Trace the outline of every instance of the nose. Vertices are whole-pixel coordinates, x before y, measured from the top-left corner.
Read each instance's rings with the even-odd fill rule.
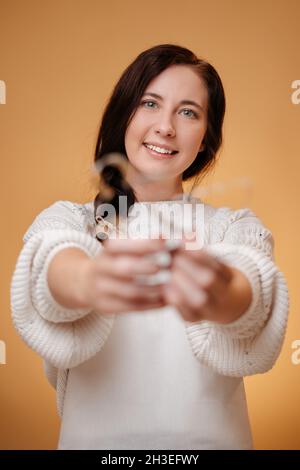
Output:
[[[156,123],[155,128],[155,133],[159,135],[168,136],[174,136],[176,133],[174,126],[171,121],[170,118],[165,115],[160,117],[162,118]]]

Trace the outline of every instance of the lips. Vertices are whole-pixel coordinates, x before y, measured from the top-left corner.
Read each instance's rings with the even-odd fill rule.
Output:
[[[176,150],[175,152],[171,154],[165,153],[159,153],[149,148],[144,144],[143,145],[147,152],[149,154],[157,159],[164,160],[170,159],[175,157],[178,152]]]
[[[164,150],[170,151],[175,154],[176,153],[178,153],[178,151],[166,145],[157,143],[149,142],[144,142],[143,145],[149,145],[154,146],[160,148]]]

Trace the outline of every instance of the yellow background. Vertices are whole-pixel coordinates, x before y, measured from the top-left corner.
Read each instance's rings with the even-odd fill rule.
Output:
[[[116,81],[127,65],[143,50],[161,43],[175,43],[189,48],[215,66],[223,81],[227,99],[224,146],[217,167],[209,181],[229,182],[247,176],[253,186],[250,206],[272,231],[275,239],[275,257],[277,264],[286,276],[291,296],[290,320],[283,350],[277,364],[270,372],[246,379],[249,409],[256,449],[300,449],[300,367],[291,363],[292,341],[300,338],[298,282],[300,276],[299,263],[299,195],[300,147],[299,130],[300,106],[291,102],[291,83],[300,78],[300,0],[209,0],[156,0],[152,1],[122,0],[0,0],[0,79],[5,81],[7,89],[6,104],[0,105],[1,207],[1,298],[0,339],[6,342],[7,365],[0,365],[0,449],[39,449],[56,447],[59,425],[55,407],[55,393],[44,378],[41,359],[20,340],[11,323],[9,293],[11,277],[22,243],[22,237],[35,216],[44,208],[60,198],[84,203],[96,193],[89,174],[98,127],[104,106]],[[237,192],[237,201],[244,196]]]

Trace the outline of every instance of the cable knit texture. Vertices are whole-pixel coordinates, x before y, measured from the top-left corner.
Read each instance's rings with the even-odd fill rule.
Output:
[[[73,367],[88,359],[101,349],[109,333],[113,323],[113,315],[104,315],[85,309],[67,309],[59,305],[52,296],[47,283],[47,272],[49,264],[53,257],[59,250],[69,247],[78,247],[90,256],[95,256],[101,248],[100,243],[89,234],[83,231],[84,225],[83,211],[74,212],[75,205],[61,201],[40,213],[24,236],[25,245],[18,258],[11,286],[11,305],[14,323],[18,331],[28,345],[53,366],[60,369]],[[51,219],[55,228],[51,229]]]
[[[35,219],[23,237],[25,243],[18,257],[11,284],[11,306],[14,324],[24,341],[44,359],[45,371],[49,381],[57,389],[58,411],[62,413],[68,370],[88,360],[101,350],[113,326],[115,315],[105,315],[85,309],[66,309],[57,303],[50,292],[47,281],[48,267],[55,254],[66,247],[78,247],[92,258],[103,248],[96,239],[92,203],[80,204],[67,201],[58,201],[40,213]],[[217,208],[205,204],[204,248],[214,257],[242,271],[248,279],[252,288],[252,301],[246,312],[237,320],[229,324],[224,325],[206,321],[185,322],[186,334],[193,353],[202,365],[208,366],[221,375],[239,377],[265,372],[273,366],[279,354],[285,334],[289,305],[288,291],[285,279],[275,264],[273,252],[274,241],[271,233],[250,209],[233,210],[227,207]]]
[[[283,275],[275,265],[273,254],[274,241],[271,233],[260,221],[251,210],[247,209],[232,211],[227,208],[220,208],[211,221],[210,227],[213,231],[218,223],[218,229],[215,233],[219,243],[213,243],[205,248],[208,252],[224,262],[242,271],[248,279],[252,287],[252,301],[246,312],[238,319],[232,323],[223,325],[205,321],[194,323],[187,323],[187,332],[193,351],[201,363],[211,367],[220,374],[237,377],[251,375],[268,371],[275,363],[281,349],[286,328],[289,306],[288,289]]]

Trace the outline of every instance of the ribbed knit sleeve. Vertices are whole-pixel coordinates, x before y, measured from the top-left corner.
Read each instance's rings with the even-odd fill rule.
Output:
[[[217,372],[223,375],[239,377],[265,372],[272,368],[280,352],[285,335],[289,306],[289,299],[287,285],[284,277],[275,264],[273,252],[274,248],[274,240],[271,233],[249,208],[236,211],[221,211],[214,219],[214,226],[222,235],[216,238],[217,242],[211,244],[205,247],[206,251],[217,259],[243,272],[249,281],[252,289],[252,301],[248,308],[240,318],[228,324],[220,324],[208,321],[194,322],[186,322],[187,335],[194,353],[201,363],[212,368]]]
[[[83,215],[80,211],[81,206],[67,201],[59,201],[42,212],[35,220],[24,236],[25,243],[18,257],[12,279],[11,288],[11,307],[14,324],[24,341],[48,363],[57,368],[65,369],[74,367],[93,356],[101,349],[109,334],[113,323],[113,316],[100,314],[87,308],[79,309],[71,309],[65,308],[56,302],[51,293],[47,281],[47,271],[52,258],[62,249],[70,247],[76,247],[84,251],[88,256],[93,257],[102,249],[100,244],[85,229]]]

